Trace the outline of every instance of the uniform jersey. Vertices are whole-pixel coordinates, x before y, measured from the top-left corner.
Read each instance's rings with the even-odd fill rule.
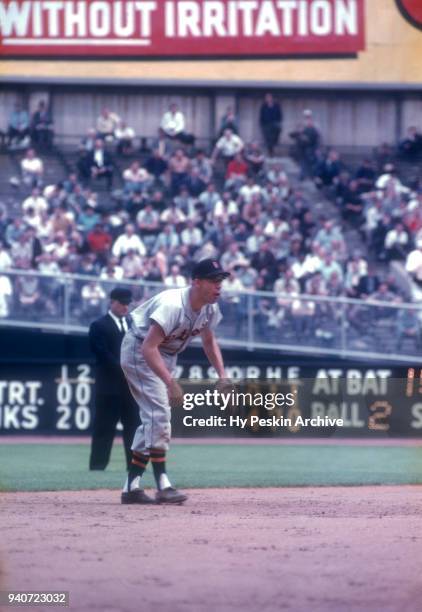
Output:
[[[208,304],[202,307],[200,311],[196,312],[192,310],[189,297],[190,287],[166,290],[158,294],[139,306],[130,313],[133,321],[132,333],[142,340],[146,335],[152,322],[156,322],[163,330],[165,338],[159,347],[160,352],[172,355],[182,352],[193,338],[202,332],[205,328],[214,329],[222,318],[218,304]]]

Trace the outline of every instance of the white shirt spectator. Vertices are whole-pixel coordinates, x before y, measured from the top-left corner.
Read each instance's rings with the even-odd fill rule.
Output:
[[[26,212],[28,209],[32,208],[36,214],[36,215],[40,215],[44,212],[48,210],[48,205],[46,199],[40,195],[36,196],[32,195],[26,198],[22,204],[22,210]]]
[[[12,267],[12,259],[6,249],[0,245],[0,270],[5,270]]]
[[[175,136],[180,133],[184,131],[185,127],[185,119],[183,113],[177,109],[174,113],[170,110],[165,112],[162,118],[161,123],[161,128],[167,135],[171,136]]]
[[[408,234],[405,230],[399,231],[392,229],[386,235],[384,245],[386,249],[391,249],[396,245],[400,245],[405,246],[408,244],[409,240]]]
[[[220,153],[224,157],[230,158],[241,152],[244,148],[244,144],[242,140],[238,135],[231,133],[230,135],[225,133],[216,143],[216,152]]]
[[[185,278],[181,275],[180,274],[176,275],[170,275],[166,277],[165,276],[164,282],[165,286],[169,288],[181,288],[187,286],[187,282]]]
[[[422,280],[422,246],[410,252],[407,257],[406,264],[406,271],[414,275],[417,280]]]
[[[202,233],[200,229],[196,227],[191,228],[187,227],[182,231],[181,236],[181,240],[184,245],[191,246],[199,246],[202,242]]]
[[[125,140],[129,141],[134,139],[135,137],[135,133],[134,129],[126,125],[119,124],[119,126],[115,128],[114,134],[116,139],[119,140]]]
[[[214,207],[213,214],[214,219],[221,218],[228,222],[230,216],[239,214],[238,206],[234,200],[230,200],[230,201],[226,203],[221,199],[217,201]]]
[[[108,109],[104,109],[101,114],[97,119],[97,130],[100,134],[104,135],[109,134],[113,134],[116,128],[120,122],[120,117],[115,113],[108,111]]]
[[[227,302],[234,303],[240,303],[240,296],[239,294],[245,291],[245,287],[240,279],[232,275],[231,277],[224,279],[222,283],[221,288],[222,299]]]
[[[8,317],[10,310],[10,305],[13,292],[12,285],[10,279],[6,276],[0,276],[0,318]]]
[[[242,199],[245,203],[249,203],[251,202],[254,195],[261,195],[262,191],[260,186],[256,184],[250,185],[246,184],[241,187],[239,191],[239,194]]]
[[[180,210],[176,208],[168,208],[162,212],[160,217],[160,221],[165,224],[170,223],[174,225],[186,222],[186,215]]]
[[[118,236],[112,248],[112,252],[114,256],[119,258],[127,253],[131,249],[139,254],[139,255],[144,256],[146,255],[146,250],[145,246],[140,237],[136,234],[128,235],[125,233]]]
[[[29,158],[26,157],[21,160],[21,168],[23,173],[25,174],[41,176],[43,173],[44,168],[43,167],[43,163],[41,159],[37,157]]]

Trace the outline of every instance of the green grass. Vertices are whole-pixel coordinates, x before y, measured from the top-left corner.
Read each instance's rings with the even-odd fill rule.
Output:
[[[261,445],[192,445],[187,443],[173,446],[169,454],[168,471],[175,484],[181,487],[243,487],[396,484],[422,484],[422,448],[417,447],[359,446],[286,446],[265,444]],[[0,447],[0,490],[8,491],[72,490],[106,488],[120,488],[124,479],[122,446],[116,446],[107,470],[103,472],[89,472],[88,467],[89,446],[84,444],[67,445],[53,444],[8,444]],[[145,478],[145,486],[153,486],[150,466]]]

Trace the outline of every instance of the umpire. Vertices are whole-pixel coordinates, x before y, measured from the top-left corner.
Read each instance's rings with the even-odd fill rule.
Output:
[[[95,416],[94,415],[91,451],[89,466],[91,470],[104,470],[107,466],[109,461],[117,424],[120,418],[123,428],[123,438],[127,465],[129,469],[132,457],[131,448],[135,432],[139,424],[139,411],[129,389],[124,375],[120,365],[120,348],[124,335],[130,326],[130,320],[128,316],[128,306],[133,298],[130,290],[122,288],[114,288],[110,294],[110,305],[108,313],[91,324],[89,331],[89,340],[91,349],[96,357]]]

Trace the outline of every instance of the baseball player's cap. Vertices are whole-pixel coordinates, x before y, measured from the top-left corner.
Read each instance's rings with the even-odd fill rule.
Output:
[[[225,271],[217,260],[213,259],[204,259],[197,263],[192,272],[192,279],[214,279],[219,278],[223,279],[229,277],[230,273]]]
[[[119,303],[128,305],[132,300],[132,293],[129,289],[121,288],[114,288],[110,293],[110,299],[113,300],[118,301]]]

